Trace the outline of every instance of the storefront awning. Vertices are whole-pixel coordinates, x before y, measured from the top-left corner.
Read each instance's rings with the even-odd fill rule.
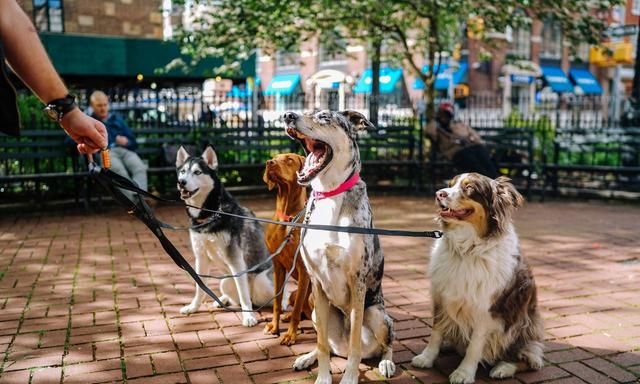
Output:
[[[155,78],[185,80],[203,80],[214,75],[216,69],[224,64],[223,58],[209,58],[201,60],[197,65],[184,72],[179,68],[160,74],[155,71],[164,67],[175,59],[181,58],[184,62],[189,63],[192,59],[180,53],[180,48],[176,43],[163,41],[159,39],[149,39],[121,37],[109,37],[86,35],[77,35],[66,33],[40,33],[40,37],[58,73],[65,77],[84,77],[94,80],[99,77],[108,78],[129,78],[134,82],[138,74],[148,78]],[[255,76],[255,55],[251,57],[241,63],[240,70],[225,77],[237,79],[242,79]]]
[[[227,97],[245,98],[248,97],[252,96],[253,92],[252,92],[251,88],[247,89],[244,87],[240,87],[236,85],[234,85],[231,90],[227,93]]]
[[[399,82],[402,77],[403,72],[402,69],[385,67],[380,69],[379,81],[380,83],[379,89],[381,94],[387,94],[392,93],[397,89],[397,85],[401,85]],[[370,93],[372,89],[372,69],[366,69],[356,84],[353,90],[354,93]]]
[[[561,93],[573,92],[573,87],[569,79],[560,67],[552,67],[545,66],[541,67],[543,76],[544,79],[554,92]]]
[[[580,87],[585,94],[598,95],[602,94],[602,89],[599,83],[593,75],[586,69],[570,69],[569,74],[572,79],[576,85]]]
[[[448,68],[449,68],[448,64],[442,64],[434,68],[437,73],[435,83],[435,90],[447,90],[449,86],[450,79],[452,78],[454,86],[461,83],[467,71],[467,62],[463,62],[459,64],[458,69],[454,72],[449,71]],[[416,89],[425,89],[424,83],[420,79],[416,79],[413,88]],[[426,64],[423,68],[423,72],[425,73],[429,70],[430,66]]]
[[[295,90],[298,86],[300,82],[300,74],[288,74],[286,75],[278,75],[274,76],[268,86],[264,92],[264,96],[277,95],[291,95]]]

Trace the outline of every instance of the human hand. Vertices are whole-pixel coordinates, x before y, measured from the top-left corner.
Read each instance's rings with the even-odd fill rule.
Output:
[[[127,137],[125,136],[117,135],[115,139],[116,144],[125,147],[128,145],[129,141]]]
[[[78,151],[83,154],[94,153],[108,146],[107,132],[104,124],[83,113],[80,109],[76,108],[63,115],[60,124],[65,131],[77,144]]]

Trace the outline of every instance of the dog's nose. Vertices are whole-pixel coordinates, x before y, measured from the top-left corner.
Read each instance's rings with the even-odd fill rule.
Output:
[[[271,159],[267,161],[267,165],[269,166],[273,166],[275,164],[275,160]]]
[[[179,185],[183,187],[186,186],[187,182],[185,179],[179,179],[178,181]]]
[[[448,193],[444,190],[440,190],[436,192],[436,195],[437,199],[441,200],[446,198],[448,195]]]
[[[292,112],[285,112],[283,116],[286,123],[290,123],[295,122],[298,118],[299,117],[296,113]]]

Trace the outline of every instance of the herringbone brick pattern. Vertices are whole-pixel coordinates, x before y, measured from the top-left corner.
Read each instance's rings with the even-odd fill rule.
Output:
[[[255,328],[243,328],[237,315],[207,306],[192,316],[181,316],[178,309],[192,299],[193,282],[175,266],[143,224],[115,208],[103,214],[67,213],[0,217],[0,383],[246,383],[313,382],[316,368],[298,373],[290,369],[295,356],[313,349],[315,334],[309,321],[303,322],[303,333],[293,347],[280,346],[276,337],[262,334],[264,323],[271,315],[267,310],[258,315],[262,322]],[[640,376],[640,241],[638,237],[640,206],[597,202],[579,203],[551,202],[526,204],[515,220],[521,237],[523,252],[532,264],[539,288],[539,298],[546,324],[546,365],[541,371],[523,373],[500,383],[637,383]],[[461,358],[452,353],[442,355],[431,370],[412,369],[408,361],[424,347],[431,330],[431,311],[425,274],[431,240],[383,237],[382,243],[386,256],[384,291],[388,310],[394,318],[397,337],[394,357],[400,368],[390,383],[444,383]],[[432,198],[376,197],[372,200],[377,227],[434,230]],[[272,198],[243,198],[243,202],[264,217],[272,215]],[[157,209],[159,217],[173,223],[185,224],[183,208],[164,206]],[[361,381],[384,381],[376,370],[377,361],[365,361],[361,366]],[[175,232],[169,236],[188,259],[192,260],[187,233]],[[334,357],[332,363],[336,381],[347,360]],[[477,382],[489,382],[486,369],[480,369]]]

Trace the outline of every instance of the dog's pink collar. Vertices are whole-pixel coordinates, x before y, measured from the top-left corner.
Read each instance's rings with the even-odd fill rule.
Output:
[[[321,200],[330,197],[338,195],[349,190],[360,180],[360,176],[358,172],[356,172],[349,178],[334,190],[326,192],[313,191],[312,193],[314,200]]]

